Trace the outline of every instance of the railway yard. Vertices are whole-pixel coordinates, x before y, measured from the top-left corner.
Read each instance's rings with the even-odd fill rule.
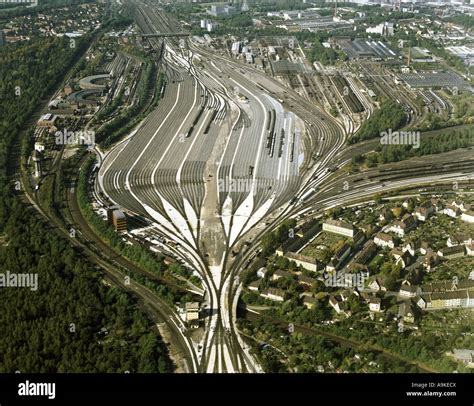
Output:
[[[128,222],[124,230],[113,223],[121,238],[129,244],[144,244],[173,263],[179,263],[201,282],[199,287],[189,282],[191,294],[199,296],[201,319],[196,332],[181,321],[183,309],[166,307],[171,341],[178,342],[183,359],[183,370],[198,372],[262,372],[261,366],[237,327],[237,308],[242,290],[241,273],[259,258],[262,239],[290,218],[301,224],[335,208],[364,204],[391,194],[472,193],[474,185],[474,163],[471,149],[459,149],[436,155],[421,155],[399,162],[385,162],[373,167],[355,162],[354,156],[368,157],[381,151],[379,138],[371,136],[352,144],[351,138],[366,126],[388,99],[395,104],[405,119],[403,129],[411,131],[429,130],[433,114],[455,120],[457,112],[452,97],[460,94],[472,97],[473,88],[467,79],[452,72],[437,74],[407,72],[402,53],[379,41],[344,40],[336,45],[347,57],[335,67],[309,62],[305,42],[287,34],[274,37],[238,38],[230,36],[201,36],[188,33],[175,16],[156,3],[146,0],[130,0],[124,3],[133,6],[133,24],[120,35],[108,33],[105,37],[106,56],[99,65],[102,74],[77,77],[77,87],[57,94],[45,113],[58,116],[56,126],[38,127],[35,138],[42,151],[42,176],[33,176],[37,155],[30,160],[32,185],[36,193],[63,155],[70,156],[75,147],[59,148],[50,136],[61,128],[90,130],[96,137],[87,156],[96,156],[95,168],[89,176],[89,193],[95,212],[104,219],[116,209]],[[76,227],[86,223],[77,204],[72,183],[67,194],[75,213],[69,220]],[[152,302],[152,296],[137,283],[137,294]],[[453,121],[453,129],[471,129],[471,125]],[[91,242],[97,237],[88,227],[86,233]],[[436,136],[422,133],[422,142]]]

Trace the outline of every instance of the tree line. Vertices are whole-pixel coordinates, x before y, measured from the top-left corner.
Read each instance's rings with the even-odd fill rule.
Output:
[[[394,145],[378,146],[375,153],[369,154],[364,157],[360,155],[353,157],[353,163],[358,164],[364,163],[369,167],[374,167],[383,164],[405,160],[413,157],[417,157],[426,155],[439,154],[462,148],[468,148],[474,146],[474,127],[461,129],[452,129],[435,136],[425,136],[421,135],[420,148],[416,148],[412,145]]]

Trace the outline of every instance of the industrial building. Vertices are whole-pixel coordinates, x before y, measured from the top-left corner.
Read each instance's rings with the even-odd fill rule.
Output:
[[[119,209],[119,207],[117,206],[110,206],[107,210],[107,220],[108,224],[112,225],[113,223],[113,213],[114,211]]]
[[[372,27],[368,27],[366,30],[367,33],[377,34],[382,35],[389,36],[394,35],[394,24],[391,22],[384,22]]]
[[[416,73],[400,74],[399,78],[405,82],[411,88],[444,88],[462,90],[472,90],[472,86],[460,76],[453,72],[435,72],[432,71],[428,72],[420,72]]]
[[[222,5],[212,5],[210,9],[206,11],[208,12],[207,13],[215,17],[231,16],[237,14],[237,10],[236,7],[232,6]]]
[[[200,306],[199,302],[187,302],[185,305],[185,311],[186,323],[187,321],[189,327],[198,327],[199,325],[199,318]]]
[[[112,222],[114,227],[116,231],[122,232],[123,231],[127,231],[128,227],[127,226],[127,220],[125,214],[122,210],[118,209],[114,209],[112,213]]]
[[[473,66],[474,64],[474,47],[472,46],[468,46],[464,45],[462,46],[451,46],[446,48],[447,51],[456,56],[460,58],[465,64],[469,66]]]
[[[396,58],[397,54],[381,41],[370,41],[359,39],[354,40],[346,39],[337,40],[338,44],[350,59],[372,58],[373,59],[392,59]]]
[[[37,124],[38,127],[49,127],[47,128],[53,127],[57,118],[57,116],[49,113],[41,116]]]

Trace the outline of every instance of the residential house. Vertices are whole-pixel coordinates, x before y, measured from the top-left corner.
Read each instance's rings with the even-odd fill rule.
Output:
[[[361,225],[360,228],[365,234],[366,236],[370,236],[378,232],[379,228],[377,225],[373,224],[368,224],[364,225]]]
[[[354,235],[353,240],[353,246],[356,247],[357,247],[364,242],[365,238],[365,233],[361,230],[360,230]]]
[[[261,282],[261,279],[254,281],[249,284],[248,287],[249,290],[257,292],[258,291],[262,281]]]
[[[399,305],[398,312],[398,316],[405,322],[409,323],[413,323],[415,322],[416,314],[414,307],[411,301],[409,300],[403,302]]]
[[[450,281],[440,281],[422,285],[420,289],[423,293],[418,297],[414,300],[421,309],[430,309],[434,310],[438,309],[462,307],[463,308],[470,308],[474,307],[474,282],[470,280],[464,280],[457,283]]]
[[[360,294],[360,300],[364,303],[369,303],[369,301],[372,296],[371,294],[367,292],[361,291]]]
[[[430,201],[433,206],[434,212],[437,213],[443,210],[443,203],[440,201],[442,200],[435,197],[432,197],[430,200]]]
[[[404,254],[404,252],[398,248],[397,248],[390,250],[390,254],[395,258],[393,259],[397,260],[403,256]]]
[[[309,241],[319,234],[321,230],[321,225],[319,221],[314,219],[313,220],[303,223],[296,233],[296,236],[300,237],[302,239],[303,243],[303,244]]]
[[[411,256],[414,256],[416,251],[419,247],[419,243],[416,241],[410,241],[412,242],[407,242],[406,244],[402,246],[402,251],[405,252],[409,252]]]
[[[337,269],[338,262],[335,258],[331,259],[327,265],[326,264],[325,271],[328,273],[332,273],[336,271]]]
[[[374,244],[378,246],[383,248],[387,247],[391,249],[395,248],[395,243],[392,236],[388,234],[382,232],[375,234],[374,240]]]
[[[434,211],[434,208],[431,202],[431,201],[428,200],[419,206],[415,208],[414,214],[417,220],[425,222],[431,215]]]
[[[413,299],[417,306],[421,309],[425,309],[429,300],[429,299],[430,298],[425,295],[422,295],[418,296]]]
[[[352,238],[354,237],[356,231],[353,225],[346,222],[340,220],[336,220],[328,219],[323,224],[323,231],[324,231]]]
[[[302,301],[304,306],[309,309],[313,309],[316,305],[318,300],[312,297],[305,296]]]
[[[285,250],[282,244],[281,246],[280,246],[276,249],[275,254],[278,256],[284,256],[285,254]]]
[[[466,254],[469,256],[474,256],[474,244],[470,244],[466,245]]]
[[[340,269],[342,264],[346,258],[347,258],[351,251],[351,248],[349,244],[345,243],[336,251],[336,252],[329,263],[327,264],[326,269],[327,272],[332,272],[337,270]]]
[[[378,291],[387,291],[387,289],[382,279],[380,278],[376,278],[371,282],[369,283],[368,287],[373,290]]]
[[[261,296],[268,299],[275,301],[282,302],[285,300],[285,293],[283,290],[275,288],[269,288],[262,291]]]
[[[401,288],[400,286],[399,294],[400,296],[409,297],[414,297],[418,295],[421,291],[420,287],[416,285],[412,285],[407,283],[402,283]]]
[[[461,281],[452,279],[454,280],[447,280],[435,281],[422,284],[420,288],[423,293],[438,293],[447,291],[464,290],[474,288],[474,282],[470,280],[463,280]]]
[[[310,287],[316,282],[316,279],[302,275],[298,275],[298,281],[300,285],[304,285]]]
[[[379,283],[377,279],[374,279],[373,281],[368,284],[369,289],[377,291],[380,291],[381,288]]]
[[[454,206],[448,205],[444,208],[443,213],[449,216],[449,217],[456,218],[461,214],[461,211],[458,207]]]
[[[429,243],[426,241],[421,241],[419,248],[419,252],[423,255],[426,255],[429,249]]]
[[[437,213],[443,210],[443,205],[440,199],[436,198],[431,198],[430,201],[433,207],[435,213]]]
[[[303,267],[303,268],[313,272],[316,272],[324,269],[324,267],[313,257],[303,255],[292,252],[287,252],[285,256],[288,260],[295,262],[297,265]]]
[[[375,254],[377,250],[377,246],[375,245],[374,240],[370,239],[371,240],[366,241],[361,251],[358,252],[353,261],[358,264],[365,265],[370,261]]]
[[[437,254],[430,249],[426,254],[423,259],[423,266],[428,272],[432,271],[435,266],[439,263],[439,258]]]
[[[463,234],[458,233],[449,237],[447,241],[447,246],[450,247],[461,245],[465,245],[473,243],[473,238],[470,236]]]
[[[280,246],[276,249],[275,254],[278,256],[285,256],[288,252],[293,251],[298,251],[304,244],[301,238],[297,236],[294,236],[294,238],[290,238],[286,241]]]
[[[392,221],[393,217],[392,211],[386,208],[383,208],[380,213],[379,216],[379,221],[386,222]]]
[[[466,290],[473,289],[474,287],[474,281],[470,279],[466,279],[464,280],[453,280],[452,283],[452,290]]]
[[[441,249],[437,252],[438,256],[443,258],[445,259],[449,259],[461,257],[465,255],[465,247],[462,245],[458,245],[456,246],[447,247],[442,249]]]
[[[381,312],[382,310],[381,303],[381,299],[377,297],[371,297],[369,301],[369,310],[372,312]]]
[[[474,307],[474,290],[461,290],[459,291],[455,291],[436,293],[429,295],[430,300],[427,304],[427,309],[432,309],[457,308],[459,307],[466,308]]]
[[[351,247],[349,244],[345,243],[338,249],[334,255],[334,258],[341,262],[345,260],[347,258],[351,251]]]
[[[408,267],[412,262],[412,257],[409,253],[408,251],[407,251],[403,253],[402,256],[397,259],[396,258],[395,264],[397,265],[401,265],[401,269],[404,269]]]
[[[399,237],[403,237],[405,233],[403,223],[400,221],[396,221],[391,224],[391,226],[386,230],[396,233]]]
[[[471,204],[467,204],[461,201],[451,200],[447,202],[447,205],[458,208],[461,212],[465,212],[470,210],[471,208]]]
[[[329,304],[333,307],[337,314],[340,314],[342,311],[341,304],[342,300],[340,297],[334,296],[330,296],[329,300]]]
[[[414,216],[410,214],[406,213],[400,221],[395,221],[388,230],[395,233],[400,237],[404,236],[409,232],[416,228],[416,220]]]
[[[363,286],[365,280],[369,278],[369,273],[367,269],[362,269],[356,272],[346,272],[342,271],[343,281],[343,286],[348,287],[359,287]]]
[[[264,278],[267,272],[267,269],[263,267],[261,267],[257,272],[257,277],[262,278]]]

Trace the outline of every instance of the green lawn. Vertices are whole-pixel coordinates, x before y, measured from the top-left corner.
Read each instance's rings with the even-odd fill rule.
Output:
[[[444,280],[451,279],[456,275],[460,280],[467,279],[471,271],[474,270],[474,256],[464,256],[466,257],[457,258],[445,261],[438,265],[435,269],[435,271],[425,276],[424,282],[431,280]]]
[[[328,249],[333,253],[332,247],[336,245],[340,246],[347,241],[347,238],[342,236],[326,232],[322,232],[317,238],[301,251],[301,254],[314,257],[321,261],[323,257],[325,249],[318,249],[317,246],[324,246]]]
[[[471,235],[474,234],[474,226],[459,219],[455,219],[443,214],[439,214],[432,217],[426,222],[422,223],[420,222],[418,227],[414,232],[409,233],[408,238],[410,240],[414,240],[418,239],[420,241],[424,240],[427,241],[432,249],[437,250],[441,248],[446,247],[446,243],[449,236],[459,233]]]

